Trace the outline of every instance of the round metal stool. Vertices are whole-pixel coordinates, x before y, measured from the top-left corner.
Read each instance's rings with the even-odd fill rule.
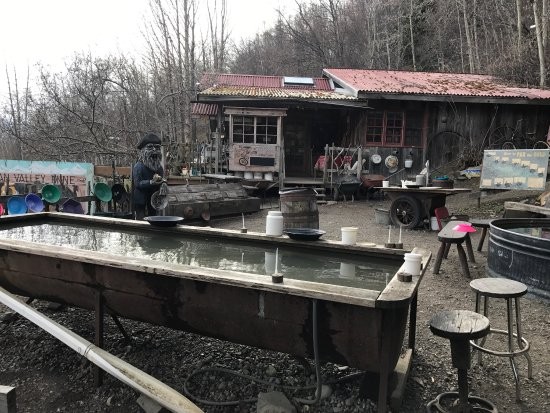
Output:
[[[426,409],[428,413],[435,412],[447,412],[460,413],[483,412],[498,413],[496,407],[488,400],[469,394],[467,373],[470,366],[471,357],[470,348],[470,340],[480,339],[486,336],[490,330],[489,320],[484,316],[476,312],[465,310],[451,310],[438,313],[430,319],[430,329],[433,334],[450,340],[453,367],[458,369],[458,392],[444,392],[428,403]]]
[[[508,351],[497,351],[484,347],[487,337],[484,337],[479,344],[475,341],[470,342],[475,350],[479,350],[478,361],[482,365],[482,352],[493,355],[503,357],[508,357],[512,368],[516,385],[516,399],[520,401],[521,397],[519,378],[514,358],[520,355],[526,356],[528,367],[528,378],[532,378],[532,363],[528,352],[530,347],[529,343],[522,335],[521,322],[520,303],[519,298],[527,293],[527,287],[523,283],[512,280],[500,278],[482,278],[471,281],[470,285],[476,294],[475,312],[480,312],[480,307],[481,297],[484,297],[483,310],[483,315],[488,317],[489,297],[506,299],[507,309],[507,330],[494,329],[490,328],[490,333],[506,335],[508,339]],[[513,331],[514,322],[513,309],[513,304],[515,304],[515,319],[516,332]],[[517,348],[514,347],[514,341],[517,341]]]

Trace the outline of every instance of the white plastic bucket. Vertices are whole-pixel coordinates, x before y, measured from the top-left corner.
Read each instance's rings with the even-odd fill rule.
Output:
[[[281,236],[283,233],[283,215],[281,211],[269,211],[266,220],[266,235],[273,236]]]
[[[386,188],[389,187],[390,182],[388,180],[384,180],[383,182],[382,180],[382,187]]]
[[[416,174],[416,178],[415,182],[417,186],[418,185],[424,186],[425,184],[425,175],[421,174],[417,175]]]
[[[433,216],[431,217],[430,218],[430,222],[431,230],[436,231],[440,230],[439,229],[439,226],[437,220],[438,219],[434,216]]]
[[[357,240],[357,234],[358,228],[356,227],[343,227],[341,228],[342,244],[347,245],[355,245]]]
[[[253,179],[253,175],[254,176],[252,172],[247,171],[245,172],[244,173],[244,179]]]
[[[354,278],[355,276],[355,270],[356,272],[355,264],[345,263],[342,262],[340,265],[340,276],[343,278]]]
[[[405,168],[411,168],[413,163],[413,160],[409,158],[407,160],[406,158],[404,164]]]
[[[264,179],[269,181],[273,180],[273,173],[271,172],[267,172],[265,173],[264,174]]]
[[[403,271],[412,275],[420,275],[421,267],[422,255],[418,254],[410,253],[404,253],[404,262]]]
[[[260,180],[263,179],[263,173],[261,172],[254,172],[253,175],[254,179]]]

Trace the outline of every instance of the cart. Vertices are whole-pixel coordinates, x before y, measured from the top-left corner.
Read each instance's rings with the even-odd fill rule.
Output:
[[[391,200],[391,204],[389,212],[391,221],[393,225],[411,229],[423,224],[425,220],[429,220],[434,214],[434,210],[439,207],[445,206],[447,196],[471,191],[471,189],[463,188],[452,188],[425,187],[413,188],[389,187],[387,188],[377,188],[384,192]]]

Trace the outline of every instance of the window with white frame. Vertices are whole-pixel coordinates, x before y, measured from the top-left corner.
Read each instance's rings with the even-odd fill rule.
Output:
[[[232,115],[232,139],[234,143],[277,144],[278,128],[278,117],[272,116],[256,116]]]

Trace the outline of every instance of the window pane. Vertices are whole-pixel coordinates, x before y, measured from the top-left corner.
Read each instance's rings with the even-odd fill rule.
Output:
[[[386,112],[386,133],[385,140],[386,144],[395,145],[400,145],[402,141],[403,121],[403,112]]]
[[[246,134],[245,133],[243,142],[246,143],[254,143],[254,136],[253,134],[249,134],[249,135]]]
[[[382,143],[383,125],[383,121],[384,119],[383,112],[372,112],[367,115],[367,120],[366,143]]]

